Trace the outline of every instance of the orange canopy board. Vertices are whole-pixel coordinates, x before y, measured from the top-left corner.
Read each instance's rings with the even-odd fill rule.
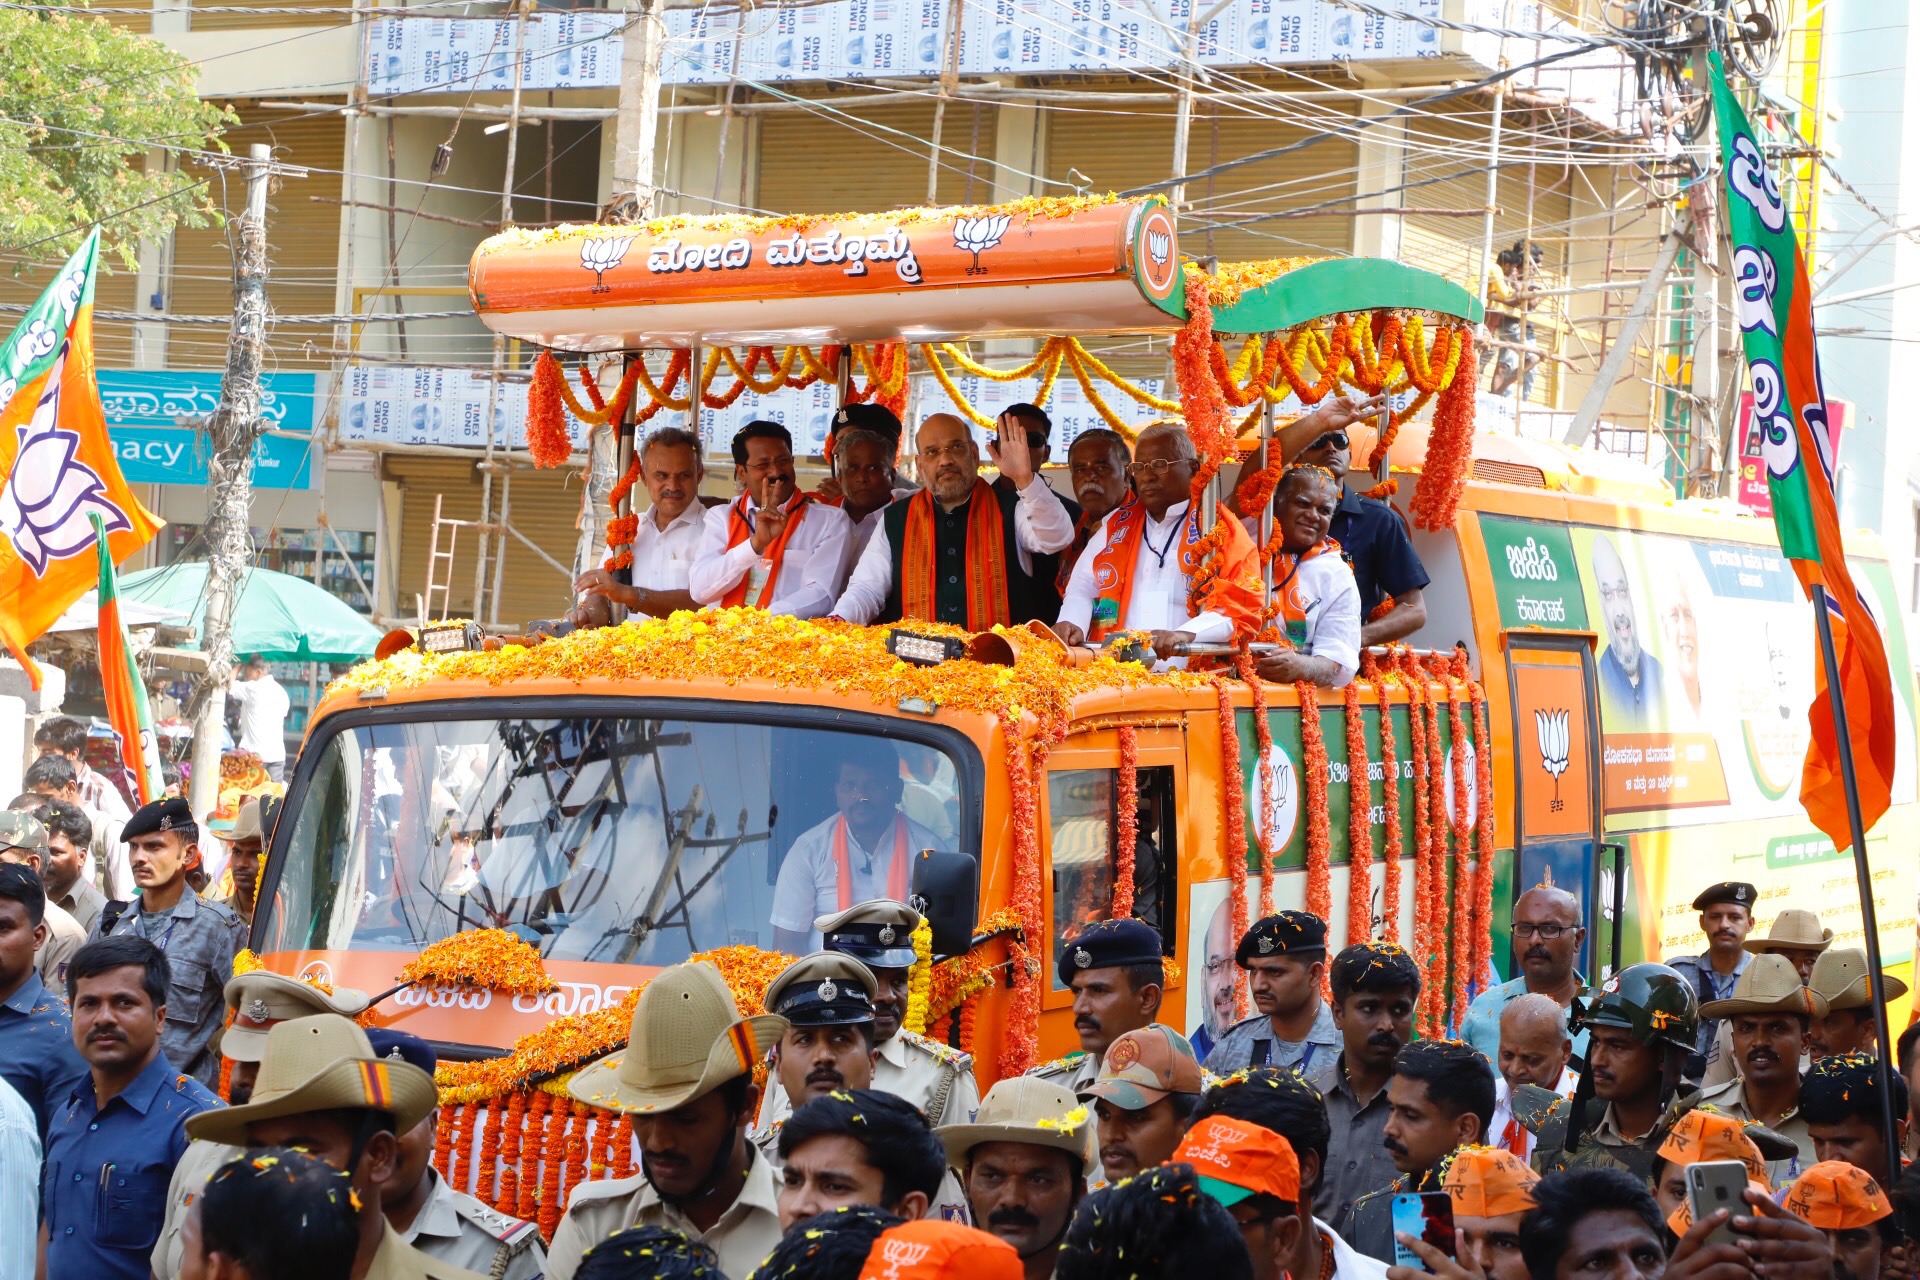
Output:
[[[1164,201],[1154,198],[1055,210],[1021,207],[938,209],[826,218],[746,219],[735,216],[665,220],[648,226],[593,225],[501,233],[480,245],[470,264],[469,287],[477,313],[495,331],[554,347],[587,350],[718,341],[931,339],[979,333],[982,322],[999,333],[1060,332],[1062,305],[1085,328],[1107,332],[1170,329],[1180,324],[1175,294],[1180,272],[1176,232]]]

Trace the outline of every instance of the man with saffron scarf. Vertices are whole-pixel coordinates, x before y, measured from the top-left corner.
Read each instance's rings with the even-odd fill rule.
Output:
[[[815,618],[827,612],[844,581],[851,525],[845,513],[798,490],[788,429],[770,421],[751,421],[731,441],[737,477],[746,491],[727,505],[708,509],[702,552],[689,573],[689,592],[701,606],[751,607],[802,618]]]
[[[1098,644],[1114,631],[1149,632],[1156,655],[1169,661],[1180,643],[1227,643],[1238,633],[1251,634],[1258,627],[1261,611],[1258,561],[1250,537],[1230,518],[1220,524],[1227,536],[1220,570],[1205,588],[1196,613],[1190,603],[1193,575],[1203,567],[1205,533],[1189,496],[1199,462],[1196,448],[1184,428],[1161,424],[1141,431],[1129,470],[1136,493],[1108,515],[1073,568],[1055,631],[1070,645]]]
[[[1338,482],[1328,470],[1308,464],[1296,464],[1285,473],[1275,497],[1275,539],[1281,544],[1272,561],[1276,625],[1291,647],[1258,660],[1256,671],[1262,679],[1282,683],[1310,682],[1329,688],[1342,688],[1357,672],[1361,639],[1360,599],[1354,576],[1328,531],[1342,494]]]
[[[918,470],[924,489],[889,506],[832,612],[857,624],[929,619],[981,632],[997,624],[1018,625],[1040,616],[1041,590],[1034,574],[1037,560],[1071,545],[1074,523],[1062,501],[1036,473],[1024,426],[1003,415],[988,450],[1013,492],[994,487],[979,478],[980,454],[966,423],[951,414],[933,414],[923,422],[916,437]]]

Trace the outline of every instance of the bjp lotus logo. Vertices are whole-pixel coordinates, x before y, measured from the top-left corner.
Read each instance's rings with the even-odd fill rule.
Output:
[[[897,1239],[882,1239],[881,1243],[881,1255],[879,1261],[886,1267],[881,1280],[900,1280],[902,1268],[912,1269],[924,1261],[931,1251],[932,1246],[928,1243]]]
[[[599,293],[611,291],[604,283],[604,273],[621,263],[635,237],[602,237],[584,239],[580,247],[580,257],[584,268],[595,273],[596,282],[589,292]]]
[[[1569,768],[1570,746],[1569,711],[1565,709],[1548,711],[1535,710],[1537,743],[1540,749],[1542,766],[1554,781],[1554,796],[1550,803],[1550,812],[1558,812],[1564,807],[1558,788],[1559,778]]]
[[[63,370],[71,343],[64,343],[47,377],[44,391],[29,422],[18,429],[18,450],[10,478],[0,496],[0,531],[36,578],[42,577],[51,562],[72,557],[92,547],[96,536],[89,517],[98,514],[106,531],[126,531],[132,527],[125,514],[109,500],[100,474],[77,457],[81,435],[58,426]]]
[[[1169,259],[1171,251],[1171,235],[1161,231],[1149,231],[1145,237],[1150,261],[1158,268],[1164,269]]]
[[[963,217],[955,220],[953,232],[956,247],[972,254],[972,266],[966,269],[967,275],[984,274],[989,270],[979,264],[980,254],[998,245],[1010,227],[1010,214],[999,214],[975,217]]]

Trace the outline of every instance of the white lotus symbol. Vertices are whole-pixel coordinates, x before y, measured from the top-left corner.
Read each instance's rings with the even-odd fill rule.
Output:
[[[1171,246],[1170,242],[1171,238],[1168,233],[1151,231],[1145,236],[1150,259],[1157,266],[1164,267],[1169,259]]]
[[[583,268],[595,272],[596,280],[591,292],[605,292],[611,289],[604,284],[604,273],[622,262],[635,237],[623,237],[591,238],[581,241],[580,255]]]
[[[1541,751],[1542,765],[1555,782],[1554,797],[1550,804],[1550,810],[1556,812],[1563,806],[1558,791],[1558,779],[1568,769],[1570,752],[1569,711],[1565,709],[1548,711],[1535,710],[1537,741]]]
[[[966,274],[976,274],[986,271],[979,264],[980,254],[998,245],[1010,226],[1010,214],[956,218],[953,231],[956,248],[972,253],[973,263]]]
[[[95,534],[89,516],[98,513],[107,531],[125,531],[132,527],[126,516],[107,498],[100,474],[75,457],[82,439],[77,432],[58,426],[62,376],[71,343],[64,343],[46,380],[46,387],[29,422],[18,430],[18,450],[11,474],[0,494],[0,537],[5,537],[38,579],[52,561],[72,557],[94,546]]]

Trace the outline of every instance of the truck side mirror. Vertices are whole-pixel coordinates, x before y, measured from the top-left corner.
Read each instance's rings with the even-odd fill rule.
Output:
[[[977,860],[966,854],[928,849],[921,851],[914,861],[911,892],[915,905],[931,924],[933,954],[947,956],[963,955],[968,951],[978,916],[978,891],[979,873]]]

